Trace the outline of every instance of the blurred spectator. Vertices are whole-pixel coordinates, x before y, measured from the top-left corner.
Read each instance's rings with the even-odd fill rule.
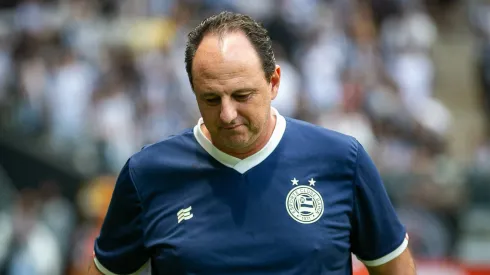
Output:
[[[387,18],[382,25],[381,38],[383,42],[383,46],[388,59],[388,68],[399,89],[401,95],[407,106],[416,106],[419,100],[432,96],[434,73],[434,69],[430,55],[432,46],[436,38],[437,30],[434,24],[427,14],[417,6],[407,6],[402,9],[401,14]]]
[[[64,197],[62,195],[58,183],[53,181],[47,181],[40,184],[39,192],[42,205],[40,208],[40,217],[53,234],[58,244],[61,255],[66,255],[70,253],[71,239],[71,234],[68,233],[74,230],[76,219],[74,205]]]
[[[37,37],[28,33],[21,33],[18,38],[17,43],[14,49],[15,73],[16,81],[15,85],[18,90],[16,97],[19,101],[18,109],[16,114],[18,122],[21,126],[26,134],[34,134],[42,130],[44,115],[45,88],[47,77],[47,69],[43,58],[41,54],[40,39]]]
[[[42,8],[41,4],[39,0],[22,0],[17,6],[15,14],[15,25],[18,31],[25,31],[29,33],[36,34],[44,30],[43,21],[43,15]]]
[[[273,106],[278,109],[280,113],[286,116],[295,117],[299,112],[299,102],[300,94],[302,91],[301,81],[301,77],[299,72],[296,68],[285,56],[285,54],[282,48],[278,43],[274,47],[274,53],[276,62],[281,68],[281,80],[280,87],[281,89],[277,96],[273,102]]]
[[[482,142],[477,148],[475,154],[475,164],[476,166],[481,168],[482,169],[490,170],[490,135],[486,134],[485,138]]]
[[[343,93],[343,99],[340,105],[337,109],[330,112],[327,112],[320,116],[319,121],[319,125],[355,137],[363,146],[368,153],[373,154],[377,146],[377,142],[372,127],[371,122],[366,114],[362,111],[363,103],[363,95],[361,89],[355,85],[346,84]]]
[[[83,223],[75,230],[73,236],[72,249],[70,255],[71,259],[68,271],[68,275],[85,275],[90,261],[92,261],[93,244],[100,230],[106,212],[109,205],[116,178],[113,176],[101,176],[94,179],[81,188],[77,198],[77,205],[81,211]]]
[[[483,0],[473,0],[468,2],[470,23],[472,28],[477,36],[476,54],[475,56],[481,95],[482,108],[483,108],[487,116],[487,122],[490,126],[490,2]]]
[[[91,67],[83,61],[78,59],[70,49],[61,49],[60,53],[60,57],[56,65],[53,69],[53,74],[49,84],[50,88],[46,95],[49,106],[49,118],[51,130],[51,147],[55,150],[69,150],[83,143],[86,133],[87,124],[86,117],[89,112],[89,107],[91,96],[93,89],[95,73]]]
[[[56,238],[43,221],[39,220],[39,210],[38,206],[39,200],[38,193],[34,190],[23,190],[20,194],[19,200],[14,209],[12,219],[14,233],[10,241],[9,248],[11,256],[7,264],[7,268],[8,274],[25,274],[46,275],[51,274],[53,275],[62,274],[62,255]]]
[[[341,105],[343,89],[342,76],[346,66],[347,58],[345,47],[347,46],[347,41],[343,30],[334,16],[334,12],[324,13],[323,21],[326,25],[320,29],[306,41],[302,49],[298,54],[298,63],[301,74],[302,72],[305,93],[304,98],[305,103],[308,107],[303,111],[309,114],[309,118],[314,120],[316,115],[322,112],[327,112]]]

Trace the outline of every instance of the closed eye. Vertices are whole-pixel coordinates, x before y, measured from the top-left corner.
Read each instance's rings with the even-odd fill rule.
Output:
[[[217,105],[219,104],[221,100],[220,97],[212,97],[210,98],[206,98],[204,99],[207,104],[210,105]]]
[[[246,101],[251,97],[251,93],[247,94],[244,94],[234,95],[233,98],[238,101],[242,102]]]

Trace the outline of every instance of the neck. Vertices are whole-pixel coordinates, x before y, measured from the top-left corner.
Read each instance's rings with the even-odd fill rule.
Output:
[[[265,129],[251,146],[249,146],[240,150],[235,150],[227,148],[223,148],[213,142],[209,132],[203,123],[202,127],[204,135],[219,149],[223,152],[227,154],[240,159],[244,159],[256,153],[262,149],[267,144],[271,137],[274,131],[276,125],[277,117],[271,113],[270,117],[267,122]]]

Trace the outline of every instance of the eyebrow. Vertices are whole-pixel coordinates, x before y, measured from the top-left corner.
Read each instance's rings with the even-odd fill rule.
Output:
[[[244,89],[239,89],[234,91],[232,94],[239,93],[251,92],[255,92],[258,90],[255,88],[242,88]]]
[[[258,90],[254,88],[241,88],[243,89],[239,89],[232,92],[232,94],[241,93],[251,92],[255,92]],[[201,97],[206,97],[217,96],[218,94],[214,92],[206,92],[202,94]]]

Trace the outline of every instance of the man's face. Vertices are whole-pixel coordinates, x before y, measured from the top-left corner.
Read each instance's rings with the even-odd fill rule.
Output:
[[[266,80],[260,59],[254,48],[243,33],[235,32],[220,37],[216,35],[206,35],[198,48],[193,61],[193,85],[198,105],[206,127],[214,144],[218,147],[235,152],[241,152],[253,147],[255,141],[265,132],[268,120],[270,116],[271,102],[276,96],[279,85],[280,70],[278,66],[270,81]]]

